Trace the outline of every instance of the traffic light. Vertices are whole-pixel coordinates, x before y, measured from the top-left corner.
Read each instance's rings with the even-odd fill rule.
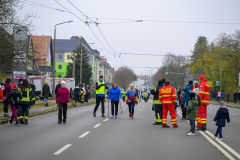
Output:
[[[168,69],[166,69],[165,73],[168,74]]]
[[[134,77],[135,81],[137,78],[135,74]]]

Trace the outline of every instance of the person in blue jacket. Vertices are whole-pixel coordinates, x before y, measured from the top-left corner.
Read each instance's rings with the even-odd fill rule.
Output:
[[[189,84],[184,90],[184,94],[183,99],[181,103],[182,104],[184,105],[184,109],[183,112],[184,110],[183,116],[185,117],[182,117],[186,120],[187,120],[186,115],[186,109],[188,108],[186,108],[188,104],[189,98],[189,94],[192,92],[193,82],[191,79],[189,82]]]
[[[112,88],[110,89],[108,97],[108,102],[110,98],[111,100],[111,111],[112,115],[111,117],[113,120],[114,116],[114,105],[115,107],[115,119],[117,119],[118,109],[118,105],[120,100],[121,102],[121,91],[118,87],[117,82],[115,82],[112,84]]]
[[[217,130],[214,136],[212,137],[215,138],[215,140],[219,133],[220,142],[221,141],[223,140],[222,133],[222,127],[225,127],[226,123],[226,119],[228,123],[230,123],[230,119],[228,110],[223,101],[221,101],[220,104],[219,110],[218,110],[216,115],[214,119],[215,122],[216,120],[216,126],[218,126]]]

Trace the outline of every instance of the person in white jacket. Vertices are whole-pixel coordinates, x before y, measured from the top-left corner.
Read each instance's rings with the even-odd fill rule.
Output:
[[[192,92],[196,94],[197,95],[198,95],[199,89],[199,82],[198,81],[194,81],[193,84],[193,88],[194,88]]]

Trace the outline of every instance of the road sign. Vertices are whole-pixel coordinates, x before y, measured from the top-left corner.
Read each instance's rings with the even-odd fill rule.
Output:
[[[206,82],[210,85],[208,86],[211,87],[213,86],[213,81],[208,81]]]
[[[53,66],[38,66],[39,73],[40,72],[53,72]]]
[[[216,81],[216,86],[219,86],[219,81]]]
[[[27,77],[23,76],[13,76],[14,79],[21,79],[19,78],[25,79]]]
[[[13,71],[13,74],[16,75],[24,75],[22,76],[26,75],[26,72],[24,71]]]
[[[168,74],[168,69],[165,70],[166,74]]]

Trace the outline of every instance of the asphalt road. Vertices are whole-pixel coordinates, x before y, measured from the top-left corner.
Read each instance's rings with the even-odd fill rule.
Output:
[[[164,129],[159,126],[153,126],[152,124],[155,120],[154,113],[151,109],[152,100],[146,103],[142,102],[135,107],[135,118],[131,120],[128,116],[128,110],[126,104],[122,103],[123,114],[119,114],[118,119],[109,119],[101,117],[100,108],[97,112],[97,116],[95,119],[92,115],[94,105],[85,106],[68,110],[67,124],[57,124],[57,112],[34,118],[30,118],[29,125],[13,126],[5,126],[0,128],[0,160],[10,160],[14,159],[23,160],[31,160],[29,159],[40,160],[73,160],[77,159],[86,160],[122,160],[126,159],[133,160],[154,160],[158,159],[165,160],[183,159],[206,160],[211,160],[216,159],[221,160],[228,159],[222,152],[201,134],[197,131],[195,136],[187,136],[186,132],[190,130],[190,125],[185,121],[181,121],[181,116],[177,116],[179,128],[173,129],[172,127],[168,129]],[[224,142],[239,154],[240,150],[240,139],[238,136],[240,132],[239,123],[240,110],[236,109],[229,109],[231,113],[238,115],[231,115],[231,120],[230,127],[223,129]],[[211,105],[208,109],[208,130],[212,133],[216,131],[216,126],[212,120],[214,117],[218,106]],[[234,155],[218,142],[207,134],[209,140],[210,139],[234,158],[237,159]],[[168,117],[168,123],[170,126],[170,117]],[[106,110],[107,112],[107,103],[105,103]]]

